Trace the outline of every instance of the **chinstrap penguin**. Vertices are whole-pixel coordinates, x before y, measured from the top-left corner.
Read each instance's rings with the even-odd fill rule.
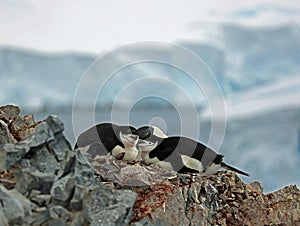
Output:
[[[138,152],[136,148],[136,145],[138,141],[137,130],[133,127],[128,125],[124,125],[120,126],[112,123],[102,123],[94,126],[88,129],[79,135],[74,149],[79,148],[84,151],[88,150],[91,144],[97,143],[95,144],[93,150],[89,150],[89,154],[93,156],[100,155],[106,155],[108,152],[115,156],[120,156],[123,151],[124,155],[124,160],[134,160],[137,156]]]
[[[223,162],[223,155],[218,154],[208,147],[207,147],[201,143],[186,137],[172,137],[164,138],[156,137],[156,141],[153,135],[151,141],[147,140],[139,140],[137,147],[141,153],[142,161],[147,164],[156,164],[160,165],[165,168],[171,168],[180,173],[203,173],[204,175],[208,175],[216,173],[220,168],[224,168],[249,177],[249,174],[244,172],[229,165]]]
[[[111,154],[116,158],[128,161],[133,161],[137,160],[139,153],[139,152],[136,146],[138,142],[139,138],[137,135],[131,134],[122,134],[121,130],[119,135],[123,146],[116,145],[112,150]]]
[[[139,135],[139,139],[144,140],[146,139],[155,143],[157,139],[157,137],[162,138],[167,138],[168,136],[159,128],[155,126],[143,126],[139,128],[138,127],[137,134]]]

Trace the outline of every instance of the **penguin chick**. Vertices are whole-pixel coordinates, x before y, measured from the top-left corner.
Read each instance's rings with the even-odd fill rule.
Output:
[[[137,135],[131,134],[123,134],[120,130],[119,136],[121,141],[123,145],[123,147],[116,145],[112,150],[112,155],[117,158],[122,155],[124,154],[123,158],[121,159],[128,161],[132,161],[136,160],[139,153],[139,152],[136,146],[138,142],[139,138]]]

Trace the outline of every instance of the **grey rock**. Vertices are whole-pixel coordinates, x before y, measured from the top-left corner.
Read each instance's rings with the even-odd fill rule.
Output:
[[[0,225],[3,226],[9,226],[9,221],[5,215],[3,211],[3,208],[0,207]]]
[[[49,115],[46,119],[45,121],[46,121],[52,130],[54,134],[60,133],[64,131],[64,124],[58,117],[53,115]]]
[[[5,148],[2,146],[5,146],[0,144],[0,173],[6,170],[7,169],[6,162],[7,160],[6,159],[7,153]]]
[[[24,158],[20,160],[19,164],[21,168],[24,168],[31,167],[29,159],[24,159]]]
[[[11,134],[7,125],[4,121],[0,120],[0,144],[11,143],[15,143],[17,142]]]
[[[29,151],[29,147],[27,145],[23,145],[18,143],[19,144],[8,144],[0,145],[0,152],[6,153],[6,157],[5,155],[6,160],[6,164],[5,168],[8,169],[9,169],[22,159],[23,156]]]
[[[87,188],[83,186],[77,185],[76,184],[75,189],[72,199],[70,200],[69,209],[72,210],[79,211],[77,210],[82,210],[82,204],[84,195],[88,192]]]
[[[5,217],[3,218],[5,223],[6,219],[10,225],[22,222],[22,218],[26,216],[31,216],[32,212],[31,211],[31,204],[29,200],[28,200],[17,191],[15,190],[7,190],[4,186],[0,185],[0,197],[1,203],[0,208],[0,212],[2,212]]]
[[[76,179],[77,184],[82,185],[83,185],[88,188],[92,186],[93,185],[95,181],[94,176],[94,171],[91,165],[87,159],[83,156],[81,152],[77,152],[75,157],[76,157],[75,165],[74,170],[74,175]]]
[[[49,210],[46,208],[39,208],[41,209],[36,209],[34,213],[30,216],[24,218],[24,225],[32,225],[37,226],[41,225],[45,222],[47,222],[50,218]]]
[[[67,207],[69,204],[70,199],[71,199],[74,192],[75,186],[75,179],[70,175],[68,175],[64,177],[55,182],[52,187],[50,193],[52,197],[52,204],[55,205],[60,205],[64,207]]]
[[[65,221],[65,222],[69,220],[70,216],[70,213],[66,209],[61,206],[53,206],[49,208],[49,213],[51,218],[54,219],[61,219]]]
[[[65,226],[67,225],[65,220],[61,219],[52,219],[50,220],[49,220],[46,222],[41,225],[43,226]]]
[[[1,106],[0,109],[0,115],[2,115],[8,118],[8,120],[11,120],[18,116],[20,112],[20,108],[17,106],[9,105],[5,105],[7,106]]]
[[[66,164],[65,167],[63,176],[64,175],[72,175],[76,180],[76,184],[83,185],[88,188],[93,188],[93,187],[95,183],[94,175],[94,171],[90,163],[89,162],[82,154],[79,150],[75,150],[75,152],[70,153],[69,160]]]
[[[19,201],[19,202],[22,206],[25,214],[25,216],[29,216],[32,215],[32,208],[36,207],[35,206],[34,204],[29,201],[31,200],[29,200],[18,191],[15,189],[11,189],[13,190],[9,190],[10,195]]]
[[[132,214],[131,210],[136,198],[136,193],[128,190],[112,190],[107,188],[102,185],[97,187],[93,190],[86,194],[83,200],[83,215],[86,221],[91,225],[104,225],[108,226],[113,225],[127,225],[132,218]]]
[[[49,194],[40,194],[40,192],[37,194],[32,194],[34,193],[32,192],[37,190],[33,190],[30,195],[30,197],[29,197],[31,201],[35,203],[39,206],[41,207],[44,206],[48,206],[51,200],[51,195]]]
[[[150,222],[146,219],[145,218],[141,220],[141,221],[130,224],[132,226],[167,226],[167,224],[161,223],[159,220],[154,222]]]
[[[203,182],[201,185],[200,191],[198,195],[199,199],[206,207],[206,208],[210,210],[211,214],[212,215],[216,213],[219,207],[218,202],[217,196],[218,194],[218,190],[211,184],[207,182]],[[196,193],[195,195],[197,195]]]
[[[0,152],[5,152],[6,154],[6,169],[9,169],[17,163],[30,151],[40,146],[42,146],[54,139],[54,136],[49,126],[45,123],[40,123],[36,128],[35,133],[31,134],[29,137],[22,141],[16,144],[8,144],[0,145]]]
[[[86,221],[84,219],[84,217],[83,217],[81,212],[76,212],[73,214],[73,218],[70,224],[68,225],[73,226],[77,226],[88,225]]]
[[[26,196],[28,196],[32,190],[37,190],[41,191],[41,193],[45,194],[49,194],[51,188],[55,180],[55,175],[48,173],[42,173],[38,171],[33,168],[26,168],[16,173],[17,182],[16,185],[16,189],[22,194]]]
[[[54,155],[55,154],[50,153],[50,152],[46,146],[39,149],[40,150],[35,150],[32,154],[29,159],[31,167],[32,166],[33,166],[41,172],[46,173],[51,173],[57,175],[61,168],[61,164],[57,161]]]
[[[24,140],[18,143],[21,145],[30,146],[28,147],[32,148],[38,147],[45,144],[50,141],[54,140],[54,135],[49,125],[45,122],[42,122],[36,126],[35,131],[34,133]]]
[[[67,141],[62,133],[59,133],[55,135],[55,139],[49,142],[49,147],[51,150],[55,155],[59,162],[65,159],[66,157],[67,151],[71,150],[71,147],[68,141]]]

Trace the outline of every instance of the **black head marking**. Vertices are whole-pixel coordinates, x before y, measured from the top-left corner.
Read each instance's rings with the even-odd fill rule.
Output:
[[[138,134],[140,139],[146,139],[150,137],[153,133],[153,128],[148,126],[142,126],[144,127],[140,127],[137,131]]]

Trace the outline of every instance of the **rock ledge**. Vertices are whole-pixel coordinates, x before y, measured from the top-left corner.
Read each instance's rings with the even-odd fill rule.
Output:
[[[269,194],[263,194],[263,190],[259,182],[253,182],[246,185],[235,173],[220,172],[215,175],[208,176],[175,174],[175,172],[163,170],[158,167],[145,166],[135,163],[127,163],[117,160],[110,156],[103,156],[97,159],[90,159],[88,155],[77,150],[72,150],[63,133],[64,127],[63,122],[55,116],[49,116],[41,122],[35,122],[33,115],[19,116],[21,110],[16,106],[8,105],[0,108],[0,225],[137,225],[286,225],[300,225],[300,191],[294,184]]]

